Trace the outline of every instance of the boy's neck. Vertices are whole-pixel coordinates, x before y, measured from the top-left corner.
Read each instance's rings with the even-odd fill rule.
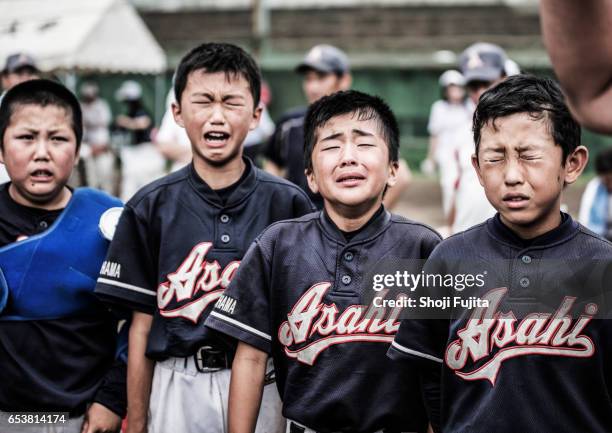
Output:
[[[562,219],[560,208],[558,208],[555,212],[544,219],[540,222],[537,222],[533,225],[529,226],[525,226],[514,224],[508,221],[500,213],[500,218],[501,222],[519,237],[524,240],[529,240],[534,239],[555,229],[561,225]]]
[[[382,203],[382,199],[379,199],[374,202],[369,202],[359,206],[351,207],[342,205],[332,204],[326,201],[324,205],[326,213],[329,217],[340,230],[344,232],[352,232],[361,229],[372,217],[378,210]]]
[[[246,168],[246,165],[242,157],[238,157],[222,166],[215,166],[207,163],[199,159],[194,159],[194,167],[197,174],[211,189],[216,190],[228,187],[236,182],[240,179]]]
[[[51,211],[65,208],[70,200],[72,193],[68,187],[64,186],[58,194],[50,200],[42,203],[29,200],[18,192],[15,186],[11,183],[8,188],[8,192],[11,199],[18,204],[23,206]]]

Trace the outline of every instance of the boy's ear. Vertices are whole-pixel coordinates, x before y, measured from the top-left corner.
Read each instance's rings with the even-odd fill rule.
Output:
[[[386,184],[388,187],[392,187],[397,183],[399,166],[399,162],[397,161],[393,161],[389,163],[389,173]]]
[[[342,90],[348,90],[351,88],[352,84],[352,76],[351,74],[347,72],[348,73],[343,74],[340,79],[340,84],[339,88]]]
[[[565,163],[565,175],[564,180],[565,184],[570,184],[575,182],[585,168],[588,162],[588,149],[584,146],[580,145],[571,154],[567,156]]]
[[[257,128],[259,124],[263,110],[263,104],[264,103],[260,102],[255,110],[254,110],[252,119],[249,126],[249,130],[253,130]]]
[[[484,187],[484,184],[479,165],[477,154],[472,154],[471,159],[472,165],[475,170],[480,184]]]
[[[79,146],[76,150],[75,158],[74,160],[73,167],[77,167],[78,164],[80,160],[80,148]]]
[[[180,126],[184,128],[184,123],[182,117],[182,113],[180,105],[175,101],[176,102],[172,102],[171,106],[173,115],[174,118],[176,123]]]
[[[309,188],[315,194],[319,192],[318,186],[316,180],[315,175],[313,170],[306,168],[304,172],[306,176]]]

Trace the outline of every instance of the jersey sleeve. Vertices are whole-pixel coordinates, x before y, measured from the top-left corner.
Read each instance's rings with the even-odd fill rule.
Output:
[[[257,239],[251,246],[244,257],[236,274],[222,296],[216,303],[214,308],[204,324],[215,330],[252,346],[266,353],[270,353],[272,340],[270,324],[271,320],[270,301],[269,296],[271,268],[270,261],[266,256],[261,243]]]
[[[153,250],[149,244],[148,226],[135,212],[131,206],[126,205],[120,218],[112,241],[109,248],[106,259],[103,263],[96,286],[95,292],[102,300],[134,310],[152,314],[157,305],[156,298],[156,278],[157,272],[152,255]]]
[[[443,317],[433,312],[430,319],[426,311],[422,310],[417,318],[404,318],[387,354],[392,359],[402,361],[418,361],[442,363],[450,325],[448,318]],[[444,268],[434,254],[427,261],[423,269],[424,275],[433,274],[439,274],[444,275]],[[422,295],[437,299],[446,296],[448,289],[441,287],[419,288]]]

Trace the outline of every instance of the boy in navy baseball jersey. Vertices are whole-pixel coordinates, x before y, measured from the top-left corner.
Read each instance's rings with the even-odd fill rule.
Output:
[[[305,124],[305,157],[309,186],[324,198],[324,211],[272,225],[253,243],[232,283],[207,320],[207,325],[240,341],[233,366],[230,396],[230,431],[234,433],[252,433],[256,421],[267,357],[274,358],[277,384],[283,403],[283,413],[288,420],[288,432],[389,432],[424,431],[427,424],[416,370],[395,368],[385,354],[399,326],[397,308],[377,308],[366,301],[369,290],[366,273],[386,260],[406,260],[426,258],[441,238],[430,228],[388,213],[381,204],[385,190],[394,184],[398,165],[399,134],[396,121],[389,107],[381,99],[354,91],[346,91],[322,98],[309,107]]]
[[[578,224],[567,214],[560,211],[561,194],[565,185],[573,183],[583,171],[588,159],[587,149],[580,145],[580,127],[569,113],[558,85],[550,79],[519,75],[509,78],[483,94],[476,109],[474,120],[475,154],[472,161],[488,199],[498,212],[494,217],[441,243],[432,254],[425,267],[427,274],[460,275],[476,274],[483,282],[461,291],[434,285],[430,293],[434,298],[454,300],[447,319],[403,321],[389,352],[390,358],[415,360],[440,365],[442,369],[441,384],[427,398],[433,413],[440,413],[438,430],[446,432],[612,432],[612,329],[610,319],[610,293],[612,244]],[[454,298],[460,295],[463,300],[480,300],[479,304],[456,304]]]
[[[296,217],[312,211],[313,207],[305,193],[293,184],[257,169],[251,161],[242,157],[242,144],[247,132],[257,126],[261,111],[259,100],[261,78],[257,65],[241,48],[228,44],[207,43],[194,48],[182,60],[177,69],[175,83],[176,102],[173,106],[175,121],[186,130],[192,145],[193,160],[190,165],[143,188],[128,203],[119,222],[116,234],[98,280],[97,294],[134,310],[129,342],[128,373],[128,432],[144,431],[149,423],[148,432],[191,432],[224,433],[226,429],[227,399],[233,350],[221,346],[203,323],[212,307],[232,279],[248,246],[263,229],[275,221]],[[268,386],[259,431],[263,433],[275,433],[284,429],[277,392]]]
[[[93,294],[97,275],[106,253],[113,228],[113,216],[121,212],[121,201],[102,192],[87,188],[72,190],[66,185],[77,160],[83,132],[81,109],[76,97],[60,83],[47,80],[30,80],[17,85],[7,91],[0,107],[0,161],[6,166],[10,181],[0,186],[0,431],[43,433],[59,431],[71,433],[117,432],[126,409],[126,364],[116,358],[118,320]],[[44,416],[43,411],[65,412],[62,416]],[[14,412],[35,412],[16,416]]]

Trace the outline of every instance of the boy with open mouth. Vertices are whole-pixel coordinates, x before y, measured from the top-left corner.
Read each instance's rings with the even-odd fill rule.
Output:
[[[434,231],[423,225],[391,214],[381,205],[385,191],[395,183],[398,164],[399,132],[394,115],[382,99],[354,91],[345,91],[321,98],[310,106],[305,121],[305,161],[309,187],[324,198],[324,210],[301,218],[277,223],[268,228],[251,246],[236,276],[206,322],[207,326],[240,340],[233,365],[230,395],[230,432],[251,433],[256,422],[267,358],[272,357],[289,432],[352,432],[357,433],[425,431],[428,422],[421,399],[420,379],[416,369],[397,369],[385,354],[399,326],[399,309],[374,307],[367,302],[369,289],[366,274],[385,260],[417,260],[426,258],[440,239]]]

